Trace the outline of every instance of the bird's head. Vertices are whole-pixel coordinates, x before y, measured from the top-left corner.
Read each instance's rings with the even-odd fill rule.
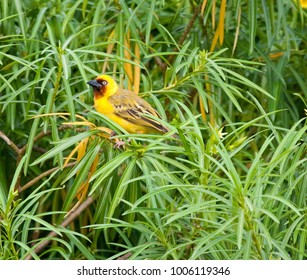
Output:
[[[97,76],[96,79],[92,80],[86,83],[93,87],[95,98],[100,98],[106,96],[108,97],[111,96],[116,93],[118,89],[118,85],[117,84],[110,76],[104,75]]]

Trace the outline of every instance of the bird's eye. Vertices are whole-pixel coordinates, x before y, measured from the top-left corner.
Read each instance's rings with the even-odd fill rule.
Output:
[[[108,83],[108,82],[104,80],[101,82],[102,86],[106,86]]]

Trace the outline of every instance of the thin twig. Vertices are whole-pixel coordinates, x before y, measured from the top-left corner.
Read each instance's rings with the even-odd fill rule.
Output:
[[[18,147],[14,142],[10,140],[8,136],[6,136],[0,129],[0,138],[2,138],[11,148],[15,153],[16,155],[16,165],[17,167],[25,153],[28,146],[26,143],[23,147],[19,148]],[[23,187],[24,189],[22,189],[20,185],[21,179],[21,170],[20,172],[17,179],[16,184],[14,189],[18,191],[19,193],[30,186],[27,185],[31,182],[28,183]],[[34,143],[40,139],[47,135],[49,135],[53,132],[50,130],[46,130],[48,131],[43,131],[39,133],[35,136],[33,141]],[[67,129],[71,129],[75,128],[74,126],[70,125],[63,125],[59,126],[58,131],[63,131]],[[77,133],[78,132],[82,132],[85,130],[82,128],[76,128]],[[38,176],[40,179],[42,174]],[[37,181],[38,180],[33,179]],[[46,171],[49,172],[51,171]]]
[[[191,30],[198,15],[199,14],[200,6],[197,6],[184,32],[180,38],[178,42],[178,45],[181,46],[183,44]],[[173,61],[175,57],[174,55],[171,55],[168,57],[168,61],[170,65]],[[173,51],[177,51],[177,47],[176,49]]]
[[[19,193],[23,192],[24,191],[33,185],[37,182],[44,177],[45,177],[62,168],[59,167],[55,167],[51,169],[44,172],[27,183],[23,186],[18,189]],[[77,163],[78,162],[73,162],[68,164],[63,168],[68,168],[76,165]]]
[[[20,153],[20,150],[15,143],[8,138],[8,136],[6,136],[0,129],[0,138],[2,138],[11,148],[17,155]]]
[[[52,131],[53,130],[46,130],[48,131],[43,131],[39,133],[35,136],[33,141],[34,143],[45,136],[51,135]],[[68,129],[72,129],[75,128],[71,125],[62,125],[58,127],[58,131],[63,131]],[[25,151],[28,145],[29,144],[25,144],[20,150],[21,153],[23,154]],[[76,130],[78,132],[82,132],[85,130],[81,128],[76,128]]]
[[[162,62],[163,61],[159,58],[161,57],[155,56],[154,55],[154,59],[157,65],[164,71],[165,71],[166,67],[166,63]]]
[[[196,8],[195,6],[195,10],[186,28],[184,32],[180,38],[178,42],[178,45],[182,45],[186,39],[192,28],[196,19],[199,14],[199,13],[201,6],[197,6]]]
[[[91,196],[89,196],[79,207],[66,218],[64,220],[58,227],[59,229],[62,227],[66,227],[73,221],[78,217],[79,217],[81,213],[85,210],[93,203],[95,199]],[[31,253],[35,253],[36,254],[40,252],[52,241],[52,237],[54,237],[58,235],[55,231],[51,231],[46,237],[45,240],[41,243],[35,248],[29,252],[29,256],[28,254],[25,259],[28,260],[34,259]]]
[[[32,150],[38,152],[42,154],[46,154],[44,153],[48,152],[48,150],[38,146],[34,145],[33,144]]]
[[[197,17],[198,17],[201,6],[202,5],[200,5],[196,7],[194,12],[190,20],[183,33],[178,42],[178,46],[182,45],[186,39],[192,28],[194,24]],[[168,56],[167,61],[168,61],[167,63],[163,63],[159,58],[155,58],[156,63],[160,66],[163,72],[165,72],[166,69],[168,64],[170,65],[173,61],[175,57],[176,56],[172,54]],[[177,46],[174,50],[174,51],[178,51]]]

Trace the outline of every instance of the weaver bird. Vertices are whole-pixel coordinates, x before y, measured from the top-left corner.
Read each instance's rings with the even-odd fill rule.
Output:
[[[164,134],[170,130],[160,122],[147,116],[151,116],[161,119],[161,117],[157,111],[151,107],[152,106],[136,94],[128,90],[121,89],[111,77],[106,75],[100,75],[95,79],[86,83],[93,87],[94,95],[94,103],[96,111],[103,114],[113,121],[117,123],[129,133],[143,134],[152,133]]]

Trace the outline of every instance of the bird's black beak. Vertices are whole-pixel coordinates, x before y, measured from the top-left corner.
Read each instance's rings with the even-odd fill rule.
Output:
[[[99,89],[101,86],[102,85],[95,80],[91,80],[86,83],[88,84],[94,88],[95,89]]]

